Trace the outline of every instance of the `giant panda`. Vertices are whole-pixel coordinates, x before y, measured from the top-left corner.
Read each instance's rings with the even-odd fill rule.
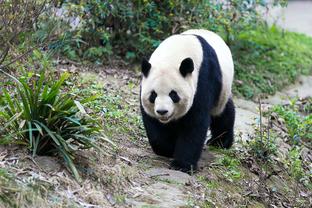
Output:
[[[152,54],[148,60],[143,59],[141,66],[142,73],[142,77],[140,89],[140,105],[143,122],[149,142],[154,152],[158,155],[173,158],[171,165],[174,168],[186,172],[195,171],[205,142],[208,129],[210,128],[212,138],[209,141],[209,145],[212,145],[224,148],[230,148],[234,140],[233,129],[235,117],[235,108],[232,99],[231,89],[234,72],[234,67],[231,52],[229,48],[220,36],[210,31],[202,29],[193,29],[179,34],[170,36],[161,43]]]

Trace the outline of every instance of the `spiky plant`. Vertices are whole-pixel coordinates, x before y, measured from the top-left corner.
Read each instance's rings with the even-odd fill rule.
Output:
[[[95,121],[89,117],[81,104],[88,102],[93,98],[86,99],[80,102],[75,100],[75,96],[67,92],[61,90],[62,86],[69,75],[68,73],[63,73],[58,80],[54,81],[47,78],[44,69],[40,74],[36,74],[26,77],[16,78],[8,74],[15,82],[15,86],[7,89],[2,88],[2,108],[0,105],[0,117],[7,122],[0,128],[0,134],[5,135],[0,138],[0,143],[15,143],[27,145],[33,156],[38,155],[48,155],[57,153],[64,158],[66,164],[73,174],[75,178],[79,181],[81,180],[79,174],[73,161],[75,153],[78,149],[84,149],[92,147],[98,148],[95,142],[95,136],[99,131],[99,127]]]

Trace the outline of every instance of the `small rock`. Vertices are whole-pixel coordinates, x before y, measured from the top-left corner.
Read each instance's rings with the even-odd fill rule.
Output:
[[[37,156],[35,159],[35,160],[40,167],[42,169],[47,172],[57,172],[59,171],[61,167],[60,163],[58,163],[57,158],[48,156]]]

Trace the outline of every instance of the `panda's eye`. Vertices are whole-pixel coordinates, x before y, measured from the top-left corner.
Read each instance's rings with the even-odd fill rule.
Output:
[[[154,103],[157,96],[157,93],[154,91],[152,91],[149,97],[149,101],[152,103]]]
[[[180,101],[180,97],[178,95],[176,91],[172,90],[169,94],[170,97],[174,103],[178,103]]]

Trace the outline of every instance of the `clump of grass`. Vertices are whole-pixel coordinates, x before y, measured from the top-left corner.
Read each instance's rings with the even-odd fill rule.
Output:
[[[284,31],[274,26],[270,28],[266,26],[260,26],[253,30],[241,31],[237,39],[231,47],[233,53],[235,64],[235,81],[234,90],[235,94],[248,98],[254,98],[263,93],[266,94],[274,94],[274,93],[295,80],[299,74],[311,74],[312,70],[312,38],[298,33]]]
[[[218,162],[224,166],[225,166],[227,170],[222,174],[231,182],[238,180],[242,177],[242,174],[239,168],[240,166],[240,161],[234,157],[226,155]]]
[[[82,104],[91,101],[93,97],[88,98],[80,102],[76,100],[74,96],[68,92],[63,92],[62,87],[69,74],[67,73],[62,74],[59,79],[54,81],[51,76],[47,78],[46,73],[43,69],[40,74],[29,74],[26,76],[18,78],[6,74],[15,81],[15,88],[8,89],[3,88],[3,101],[4,105],[0,113],[0,118],[7,122],[0,130],[4,136],[0,139],[0,143],[14,143],[26,145],[31,151],[33,156],[38,155],[50,155],[56,153],[63,157],[68,167],[72,172],[75,178],[79,181],[81,180],[79,174],[73,161],[76,151],[80,149],[85,149],[93,147],[98,148],[95,142],[96,135],[99,131],[99,127],[95,121],[88,116]]]

